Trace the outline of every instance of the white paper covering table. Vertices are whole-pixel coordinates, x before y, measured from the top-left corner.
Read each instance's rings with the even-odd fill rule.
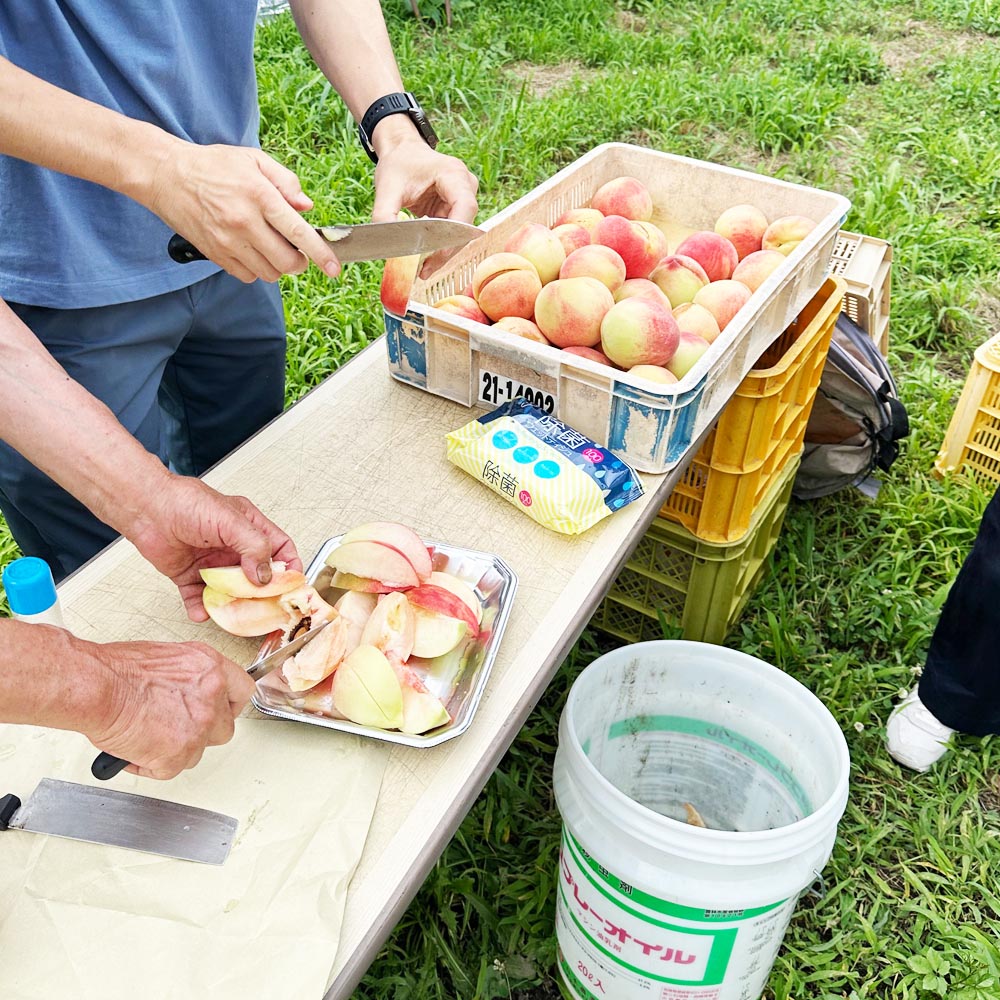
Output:
[[[327,1000],[349,997],[511,742],[686,464],[665,475],[642,475],[646,495],[578,537],[567,537],[542,527],[446,461],[444,435],[473,417],[474,411],[391,380],[382,337],[206,475],[207,482],[225,493],[246,495],[292,536],[306,562],[326,539],[368,519],[405,522],[422,536],[499,554],[518,574],[519,584],[508,626],[486,691],[470,729],[459,738],[429,750],[362,742],[356,753],[390,755],[365,848],[349,891],[338,953],[332,956]],[[113,633],[118,639],[129,618],[131,580],[108,573],[119,563],[138,558],[128,543],[115,543],[60,587],[68,624],[91,636]],[[259,642],[227,637],[209,624],[198,628],[199,637],[248,664]],[[155,639],[191,638],[191,630],[178,601],[174,619],[158,621]],[[343,735],[320,727],[306,727],[315,741],[339,742]]]

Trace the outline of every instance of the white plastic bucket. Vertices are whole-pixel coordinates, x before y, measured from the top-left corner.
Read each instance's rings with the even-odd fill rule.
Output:
[[[571,997],[586,1000],[759,1000],[799,895],[814,882],[829,859],[847,798],[850,759],[842,731],[826,707],[800,683],[764,661],[720,646],[686,641],[655,641],[626,646],[596,659],[573,684],[561,720],[554,769],[555,797],[563,822],[556,918],[560,973]],[[688,824],[685,802],[697,809],[708,828]]]

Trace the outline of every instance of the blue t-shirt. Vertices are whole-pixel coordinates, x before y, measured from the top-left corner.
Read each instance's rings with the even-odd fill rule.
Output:
[[[253,55],[257,0],[1,0],[0,5],[0,54],[17,66],[65,90],[196,143],[256,146],[259,117]],[[25,304],[66,308],[91,307],[136,300],[183,288],[219,270],[209,261],[180,265],[168,258],[166,250],[171,231],[159,218],[130,199],[98,185],[0,155],[0,297]]]

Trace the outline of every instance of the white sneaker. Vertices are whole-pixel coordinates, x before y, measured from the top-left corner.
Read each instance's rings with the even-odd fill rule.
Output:
[[[916,686],[893,710],[886,724],[887,749],[890,755],[898,762],[916,771],[926,772],[948,751],[950,738],[956,731],[940,723],[918,698],[918,690]]]

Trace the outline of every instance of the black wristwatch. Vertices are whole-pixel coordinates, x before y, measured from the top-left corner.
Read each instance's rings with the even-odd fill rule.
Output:
[[[378,157],[372,144],[371,137],[375,127],[384,118],[397,113],[406,113],[417,128],[420,135],[432,149],[436,147],[439,139],[430,124],[425,113],[412,94],[408,92],[399,92],[386,95],[373,102],[364,115],[358,125],[359,138],[363,148],[373,163],[378,163]]]

